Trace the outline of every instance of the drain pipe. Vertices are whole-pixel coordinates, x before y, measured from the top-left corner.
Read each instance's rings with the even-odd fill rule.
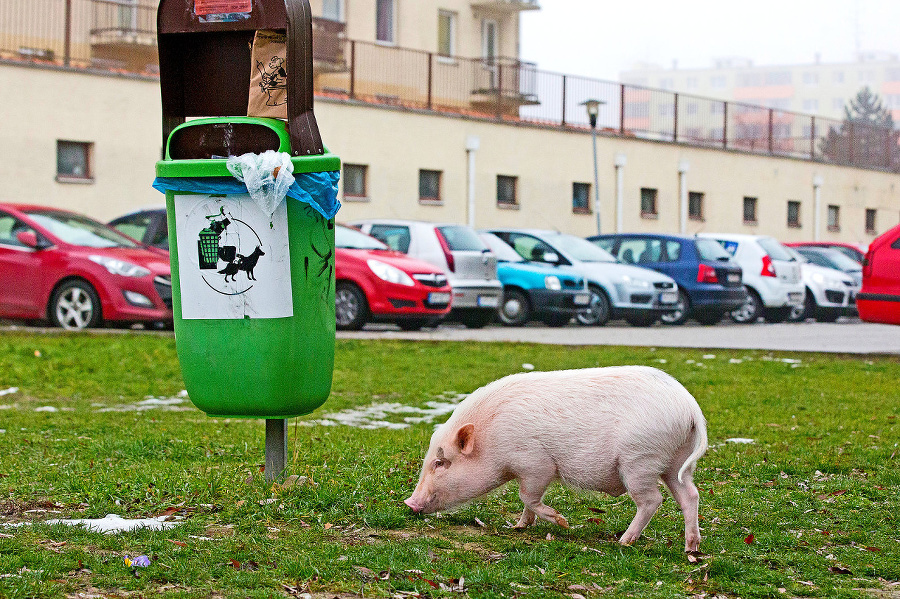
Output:
[[[821,200],[821,188],[824,182],[822,175],[814,175],[812,180],[814,197],[814,208],[813,225],[814,229],[813,234],[813,241],[820,241]]]
[[[688,196],[686,175],[689,169],[689,164],[687,160],[681,160],[678,165],[679,179],[680,211],[680,232],[683,236],[687,234],[688,209]]]
[[[625,154],[621,153],[617,153],[615,157],[616,187],[616,233],[624,233],[623,221],[624,217],[624,168],[627,162],[627,158]]]
[[[476,136],[468,136],[466,140],[466,150],[468,161],[468,167],[467,171],[468,183],[467,201],[468,209],[468,225],[473,228],[475,227],[475,155],[480,146],[480,139]]]

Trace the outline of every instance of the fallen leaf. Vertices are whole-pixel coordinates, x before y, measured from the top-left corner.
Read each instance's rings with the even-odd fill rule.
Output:
[[[373,570],[362,566],[354,566],[358,573],[365,577],[369,577],[374,578],[375,574]]]
[[[598,525],[603,523],[603,520],[599,518],[592,517],[587,519],[587,521]]]
[[[853,575],[853,572],[847,568],[840,566],[831,566],[827,569],[832,573],[846,575]]]
[[[235,507],[242,507],[246,502],[247,501],[242,499],[237,502],[236,501]]]
[[[181,541],[169,539],[167,539],[167,541],[177,546],[182,547],[188,547],[187,543]]]
[[[601,513],[599,514],[605,513],[605,510],[599,508],[591,507],[590,506],[589,510],[595,513]]]
[[[485,525],[480,519],[476,517],[474,520],[477,525],[481,527],[485,527]]]
[[[750,544],[754,543],[755,539],[755,536],[751,533],[746,537],[744,538],[744,542],[749,545]]]
[[[328,530],[332,528],[334,524],[330,523],[325,523],[323,527],[325,529],[323,530]]]
[[[882,550],[882,549],[875,547],[865,547],[866,550],[872,552],[881,552]]]

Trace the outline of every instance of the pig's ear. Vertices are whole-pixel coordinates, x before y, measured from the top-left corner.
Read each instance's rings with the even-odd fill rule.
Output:
[[[474,449],[474,429],[475,427],[473,423],[467,423],[457,430],[457,446],[461,454],[466,455],[470,455]]]

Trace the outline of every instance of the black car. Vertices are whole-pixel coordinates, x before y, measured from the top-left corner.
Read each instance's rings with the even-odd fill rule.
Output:
[[[154,208],[132,212],[112,220],[108,224],[122,233],[147,245],[167,251],[169,250],[169,241],[167,223],[167,217],[165,208]]]
[[[589,237],[588,240],[611,253],[622,262],[652,269],[667,275],[675,280],[679,289],[678,307],[675,311],[661,316],[662,322],[668,324],[683,324],[690,316],[702,324],[714,324],[720,321],[725,314],[741,306],[746,300],[746,291],[742,283],[742,269],[720,245],[712,239],[666,234],[611,234]]]

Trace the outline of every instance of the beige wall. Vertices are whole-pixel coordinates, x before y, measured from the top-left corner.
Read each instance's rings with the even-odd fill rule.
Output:
[[[337,219],[344,221],[367,217],[388,216],[459,222],[467,222],[467,137],[477,136],[480,145],[475,154],[476,226],[483,227],[496,225],[553,228],[580,235],[594,234],[596,227],[594,214],[572,214],[572,182],[594,183],[590,134],[510,124],[318,99],[315,110],[325,143],[346,162],[369,165],[369,202],[346,201]],[[160,104],[158,82],[0,64],[0,89],[18,91],[0,96],[0,182],[0,201],[23,201],[67,207],[106,220],[132,209],[162,204],[162,196],[150,187],[160,150]],[[679,231],[679,163],[687,162],[687,190],[705,193],[705,221],[688,221],[687,232],[706,231],[767,233],[786,241],[813,238],[813,177],[821,176],[821,238],[867,243],[874,237],[864,232],[864,209],[878,209],[877,226],[881,232],[900,221],[900,175],[813,163],[599,135],[598,142],[602,231],[614,231],[616,191],[614,166],[617,154],[624,154],[624,231]],[[94,181],[88,185],[56,182],[56,140],[91,141],[94,145]],[[443,171],[442,206],[422,205],[418,200],[418,169]],[[496,207],[496,176],[500,174],[519,177],[519,209]],[[658,188],[659,219],[649,220],[640,217],[640,187]],[[745,226],[742,221],[743,196],[758,197],[758,226]],[[786,224],[787,200],[800,200],[802,229],[789,229]],[[841,206],[841,232],[826,230],[825,213],[828,203]]]

